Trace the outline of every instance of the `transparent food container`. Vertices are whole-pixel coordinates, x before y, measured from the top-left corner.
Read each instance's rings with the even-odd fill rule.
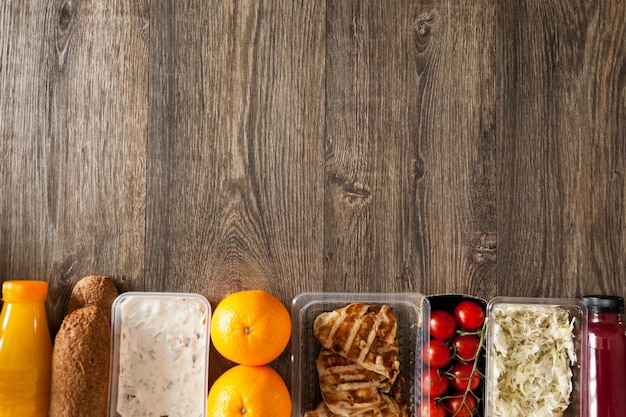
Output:
[[[509,404],[517,404],[522,415],[533,415],[527,408],[537,400],[536,408],[563,401],[544,401],[545,398],[565,398],[568,403],[563,410],[550,414],[540,414],[570,417],[585,417],[583,389],[586,385],[585,371],[587,359],[586,345],[587,333],[587,309],[580,299],[558,298],[541,298],[497,297],[489,301],[487,308],[488,319],[487,323],[486,346],[487,351],[485,417],[498,417],[511,414],[505,411]],[[552,370],[561,368],[565,371],[560,377]],[[534,392],[533,396],[525,396],[522,392]],[[571,377],[567,377],[567,368],[571,373]],[[572,392],[567,393],[570,383]],[[575,363],[570,361],[575,355]],[[500,405],[500,410],[496,405],[497,401]],[[573,340],[571,345],[566,341]],[[548,357],[552,362],[545,361]]]
[[[208,389],[209,333],[211,310],[209,302],[201,295],[189,293],[127,292],[117,297],[112,308],[112,338],[108,417],[119,417],[140,415],[206,417],[206,402]]]
[[[470,364],[476,367],[476,372],[480,375],[485,375],[485,359],[484,338],[485,324],[479,328],[471,331],[463,330],[456,319],[457,329],[453,336],[445,340],[452,350],[453,356],[449,364],[441,368],[441,371],[444,375],[453,373],[456,366],[467,366],[460,363]],[[480,306],[486,318],[487,301],[481,298],[462,294],[441,294],[427,296],[430,305],[431,317],[436,320],[437,311],[441,310],[446,312],[455,317],[455,308],[465,301],[470,301]],[[460,353],[455,350],[455,341],[457,337],[472,337],[478,340],[478,351],[474,357],[463,358]],[[477,387],[467,391],[467,395],[476,398],[476,410],[474,416],[479,417],[484,416],[484,381],[482,377]],[[466,391],[459,391],[450,383],[445,393],[435,398],[438,402],[439,406],[445,409],[447,407],[446,398],[458,396]],[[459,416],[468,410],[467,405],[460,405]],[[454,413],[449,410],[446,415],[451,415]],[[459,375],[459,379],[464,380],[465,376],[461,377]],[[434,338],[432,334],[430,338]]]
[[[291,312],[293,327],[291,343],[292,354],[291,361],[291,391],[293,406],[292,417],[301,417],[308,411],[314,410],[323,401],[320,389],[316,361],[322,347],[314,335],[313,323],[318,315],[345,307],[353,302],[368,305],[388,305],[397,319],[397,331],[396,336],[399,346],[398,359],[400,363],[400,374],[404,379],[400,395],[407,403],[409,417],[418,417],[422,398],[420,383],[423,366],[421,359],[421,351],[424,340],[428,340],[428,326],[422,325],[429,322],[429,306],[427,298],[418,293],[303,293],[296,296],[293,300]]]

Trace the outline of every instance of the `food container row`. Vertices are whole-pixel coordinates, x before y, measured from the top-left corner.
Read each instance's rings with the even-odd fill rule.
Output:
[[[391,313],[395,321],[393,331],[395,340],[377,345],[383,359],[390,348],[397,354],[397,364],[392,373],[364,385],[377,387],[352,403],[364,402],[373,394],[386,400],[392,398],[403,404],[409,417],[435,417],[426,406],[432,400],[423,388],[423,378],[430,368],[424,361],[429,342],[434,338],[429,329],[431,313],[443,310],[453,314],[455,306],[467,299],[480,305],[487,317],[486,324],[477,331],[461,332],[479,335],[482,349],[476,359],[476,367],[481,377],[479,386],[471,390],[479,416],[529,415],[524,410],[509,410],[516,399],[510,388],[518,383],[525,390],[537,390],[537,397],[562,396],[542,403],[538,407],[564,407],[560,415],[567,417],[583,417],[584,368],[586,362],[587,313],[585,305],[579,299],[508,298],[500,297],[490,300],[454,294],[427,296],[417,293],[302,293],[293,298],[291,309],[292,330],[290,391],[293,405],[292,417],[316,416],[314,410],[326,407],[323,392],[329,392],[329,378],[342,378],[341,374],[318,373],[324,360],[336,365],[332,355],[348,342],[340,335],[328,336],[338,316],[327,313],[341,311],[344,319],[354,312],[343,310],[350,305],[375,306],[389,309],[366,310],[367,316],[379,315],[369,343],[378,343]],[[173,398],[188,407],[182,415],[205,416],[209,355],[211,306],[202,295],[183,293],[130,293],[121,294],[113,304],[112,321],[113,335],[109,417],[132,414],[135,407],[141,407],[134,393],[145,385],[155,390],[149,401],[158,402]],[[552,375],[556,366],[541,363],[542,369],[531,369],[536,357],[550,357],[560,364],[558,375]],[[454,392],[451,388],[436,399],[440,406]],[[365,327],[364,322],[353,322],[354,334],[348,338],[360,337],[357,326]],[[368,375],[379,375],[374,363],[372,370],[362,371]],[[172,390],[180,390],[175,396],[161,394]],[[332,369],[349,369],[343,364]],[[449,373],[451,364],[441,371]]]
[[[300,417],[319,407],[324,400],[316,362],[323,348],[314,333],[314,321],[323,313],[340,309],[352,303],[379,305],[388,305],[395,314],[397,321],[398,359],[403,380],[399,396],[406,402],[408,416],[462,416],[468,414],[461,408],[470,400],[455,398],[460,391],[452,386],[436,398],[438,407],[448,411],[433,413],[429,406],[432,399],[423,385],[430,381],[426,376],[431,367],[424,362],[428,356],[428,343],[435,338],[429,333],[430,315],[442,310],[454,315],[455,307],[464,301],[471,301],[481,307],[487,319],[478,331],[466,331],[459,328],[457,334],[479,335],[481,350],[475,360],[480,382],[479,386],[462,391],[476,400],[475,415],[494,417],[520,415],[536,415],[578,417],[584,416],[583,391],[585,387],[584,370],[586,366],[587,310],[581,299],[555,298],[526,298],[498,297],[488,301],[475,297],[453,294],[427,296],[413,293],[380,294],[370,293],[305,293],[295,297],[292,307],[293,332],[292,337],[292,370],[291,391],[293,402],[293,417]],[[441,374],[451,375],[458,362],[474,363],[457,359],[454,355],[450,362],[441,368]],[[524,399],[520,391],[528,398],[537,398],[536,405]],[[449,406],[458,408],[449,410],[446,398],[452,401]]]

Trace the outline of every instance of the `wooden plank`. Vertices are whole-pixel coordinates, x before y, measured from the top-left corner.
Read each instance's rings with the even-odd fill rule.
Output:
[[[411,9],[395,3],[347,1],[328,1],[327,43],[325,209],[325,272],[324,291],[397,291],[417,288],[414,264],[420,261],[413,242],[414,224],[411,207],[416,179],[414,175],[415,155],[413,119],[409,112],[414,84],[411,68]]]
[[[424,290],[427,294],[451,292],[473,294],[489,299],[496,291],[496,277],[495,273],[497,244],[496,215],[496,137],[494,127],[496,116],[494,83],[498,62],[494,60],[494,40],[493,36],[494,8],[490,1],[456,4],[445,2],[435,2],[421,11],[416,28],[416,45],[419,52],[418,68],[420,72],[419,143],[423,160],[424,176],[420,189],[419,199],[424,220],[424,240],[427,251],[426,275],[429,280]]]
[[[323,37],[325,10],[322,2],[232,2],[171,1],[154,3],[151,13],[151,71],[148,175],[146,287],[157,290],[193,291],[206,295],[214,307],[225,296],[237,290],[260,288],[270,291],[288,306],[296,292],[321,287],[322,274],[323,186],[323,78],[324,60]],[[212,374],[215,378],[229,365],[216,354],[211,362]],[[288,358],[286,353],[275,366],[287,377]]]
[[[356,291],[419,291],[430,293],[451,291],[493,293],[495,289],[495,192],[494,83],[491,40],[493,9],[487,2],[473,2],[469,5],[453,6],[445,2],[331,2],[329,3],[327,98],[326,241],[325,255],[327,259],[325,289]]]
[[[73,284],[84,275],[98,273],[114,276],[121,288],[125,288],[125,277],[143,278],[146,120],[147,116],[147,45],[144,38],[147,16],[145,2],[134,2],[132,8],[126,1],[47,2],[27,3],[9,1],[2,5],[2,93],[0,103],[2,190],[6,193],[2,203],[2,278],[45,279],[51,283],[49,317],[53,331],[59,326],[64,312],[65,301]]]
[[[577,296],[590,292],[624,293],[626,226],[624,222],[625,200],[626,132],[624,128],[626,81],[626,9],[623,2],[533,1],[499,7],[498,57],[502,64],[498,79],[499,100],[498,139],[498,210],[499,258],[507,261],[498,263],[499,293],[529,296]]]

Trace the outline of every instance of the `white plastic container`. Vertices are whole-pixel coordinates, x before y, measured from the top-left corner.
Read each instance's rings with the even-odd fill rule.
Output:
[[[538,347],[535,339],[548,346],[554,338],[558,341],[564,339],[560,329],[553,335],[552,329],[571,325],[573,337],[573,351],[576,359],[574,363],[569,365],[572,389],[569,395],[569,405],[560,415],[564,417],[585,417],[583,389],[586,383],[585,371],[587,360],[586,344],[587,336],[587,308],[580,299],[562,298],[541,298],[497,297],[489,301],[487,308],[486,363],[485,417],[498,416],[502,413],[496,413],[494,402],[498,391],[495,387],[499,378],[504,378],[503,372],[511,372],[516,378],[516,383],[527,380],[519,377],[520,373],[512,373],[512,367],[506,366],[506,371],[496,370],[496,360],[509,364],[509,358],[523,358],[528,364],[523,367],[529,375],[542,374],[546,376],[546,382],[540,386],[552,390],[562,389],[564,385],[557,379],[551,379],[554,374],[550,372],[539,372],[539,367],[534,367],[541,359],[531,360],[518,353],[524,350],[519,346]],[[567,313],[568,321],[556,320],[560,325],[552,325],[541,309],[545,307],[561,310]],[[526,329],[522,334],[518,334],[517,343],[508,343],[516,339],[508,334],[515,333],[507,328],[506,332],[497,328],[499,322],[506,326]],[[512,384],[507,384],[506,389],[507,401],[518,401],[512,395],[513,389]],[[525,315],[518,311],[527,307],[536,307],[539,312]],[[506,319],[513,318],[524,325],[504,324]],[[553,356],[540,354],[543,350],[536,353],[529,350],[529,355],[539,355],[543,358]],[[562,353],[566,349],[558,348],[551,351]],[[531,400],[545,398],[545,395],[535,396]],[[522,407],[529,407],[525,401],[519,401]],[[495,359],[499,356],[506,360]],[[506,356],[501,355],[506,351]]]
[[[123,417],[141,415],[193,417],[206,417],[206,401],[208,389],[209,335],[211,312],[210,303],[201,295],[188,293],[126,292],[117,297],[112,308],[112,333],[111,366],[109,390],[109,417]]]
[[[301,293],[293,299],[291,314],[293,326],[291,344],[292,351],[291,362],[291,393],[293,406],[292,417],[301,417],[308,411],[315,409],[322,400],[315,362],[322,347],[313,334],[313,323],[318,314],[342,308],[352,303],[379,305],[388,305],[395,314],[397,322],[397,337],[399,344],[400,375],[405,379],[402,389],[402,398],[407,401],[409,417],[418,417],[422,398],[420,384],[423,367],[421,352],[424,340],[428,340],[428,326],[423,326],[423,323],[428,323],[430,310],[427,298],[418,293]]]

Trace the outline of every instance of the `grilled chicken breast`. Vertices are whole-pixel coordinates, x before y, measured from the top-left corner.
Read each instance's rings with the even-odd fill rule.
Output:
[[[390,390],[390,381],[382,375],[366,369],[339,354],[326,349],[322,349],[316,361],[320,388],[324,401],[334,414],[342,416],[351,416],[377,408],[381,401],[381,395]]]
[[[343,308],[320,314],[314,322],[314,335],[323,347],[318,356],[316,364],[323,401],[315,409],[304,414],[304,417],[408,417],[407,403],[399,396],[404,379],[399,374],[400,365],[398,360],[399,346],[396,338],[397,324],[395,316],[387,305],[365,305],[355,302]]]
[[[340,309],[320,314],[314,322],[314,334],[322,346],[337,353],[367,369],[385,376],[393,383],[399,372],[398,351],[398,343],[396,339],[397,322],[394,314],[388,306],[368,305],[354,303]]]

